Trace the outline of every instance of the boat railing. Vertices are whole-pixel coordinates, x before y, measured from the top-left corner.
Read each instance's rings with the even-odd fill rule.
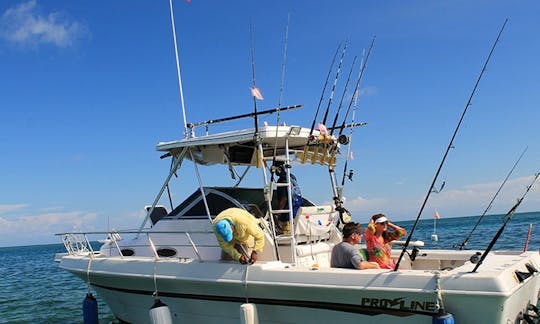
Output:
[[[160,257],[151,236],[156,236],[156,234],[181,234],[185,235],[189,242],[189,246],[193,249],[199,261],[203,261],[201,255],[197,247],[190,234],[207,234],[213,232],[205,231],[161,231],[145,230],[141,231],[137,230],[115,230],[111,231],[100,231],[78,232],[68,232],[54,234],[62,237],[63,243],[69,255],[88,255],[92,256],[96,254],[90,242],[89,235],[106,235],[106,240],[98,240],[98,242],[112,244],[116,249],[120,257],[125,258],[120,247],[117,242],[123,239],[120,234],[145,234],[151,250],[156,259],[160,259]]]
[[[77,254],[78,255],[83,254],[94,253],[91,245],[86,234],[80,233],[62,233],[62,240],[68,254],[73,255]]]

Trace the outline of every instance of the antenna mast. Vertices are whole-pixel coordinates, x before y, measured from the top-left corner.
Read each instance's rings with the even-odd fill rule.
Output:
[[[173,10],[172,0],[169,0],[170,8],[171,25],[172,29],[174,45],[176,62],[177,74],[179,87],[179,91],[182,110],[183,121],[184,133],[184,137],[188,139],[188,130],[187,126],[184,99],[182,82],[178,50],[176,32],[175,25],[175,21],[174,17]]]

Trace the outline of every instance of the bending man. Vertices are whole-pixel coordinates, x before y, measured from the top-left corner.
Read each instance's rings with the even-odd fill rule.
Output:
[[[352,222],[345,224],[343,228],[343,241],[335,246],[332,251],[331,258],[331,267],[340,268],[347,268],[363,270],[364,269],[378,269],[379,265],[375,262],[370,262],[363,259],[359,251],[359,246],[357,246],[361,240],[363,230],[360,224]]]
[[[258,258],[258,253],[262,252],[264,244],[264,234],[257,221],[254,216],[242,209],[238,208],[230,208],[219,213],[213,221],[214,233],[222,250],[233,258],[243,264],[252,263],[256,262]],[[254,247],[250,255],[248,255],[248,245],[253,238]]]

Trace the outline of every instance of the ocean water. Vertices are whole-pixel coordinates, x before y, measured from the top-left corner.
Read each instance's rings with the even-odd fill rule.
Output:
[[[62,244],[0,248],[0,323],[82,323],[82,303],[87,291],[86,283],[61,269],[53,261],[54,253],[65,252]],[[423,240],[426,248],[450,248],[464,239],[477,221],[479,216],[454,218],[442,218],[437,223],[438,242],[432,242],[433,220],[421,220],[414,233],[412,240]],[[523,250],[529,224],[533,224],[532,232],[529,243],[529,250],[540,250],[540,212],[515,214],[493,249],[500,250]],[[491,215],[485,217],[476,230],[468,244],[467,250],[483,250],[503,223],[504,215]],[[97,295],[100,323],[117,323],[108,306]],[[412,229],[413,221],[395,222],[408,230]]]

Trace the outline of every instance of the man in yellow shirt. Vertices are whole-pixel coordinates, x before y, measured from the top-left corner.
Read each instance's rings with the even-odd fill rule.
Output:
[[[264,244],[264,234],[255,217],[243,209],[237,208],[230,208],[219,213],[213,221],[214,233],[222,250],[233,258],[243,264],[252,263],[256,262],[258,258],[258,253],[262,252]],[[246,253],[239,252],[248,249],[242,248],[247,246],[251,238],[253,237],[254,245],[250,258]]]

